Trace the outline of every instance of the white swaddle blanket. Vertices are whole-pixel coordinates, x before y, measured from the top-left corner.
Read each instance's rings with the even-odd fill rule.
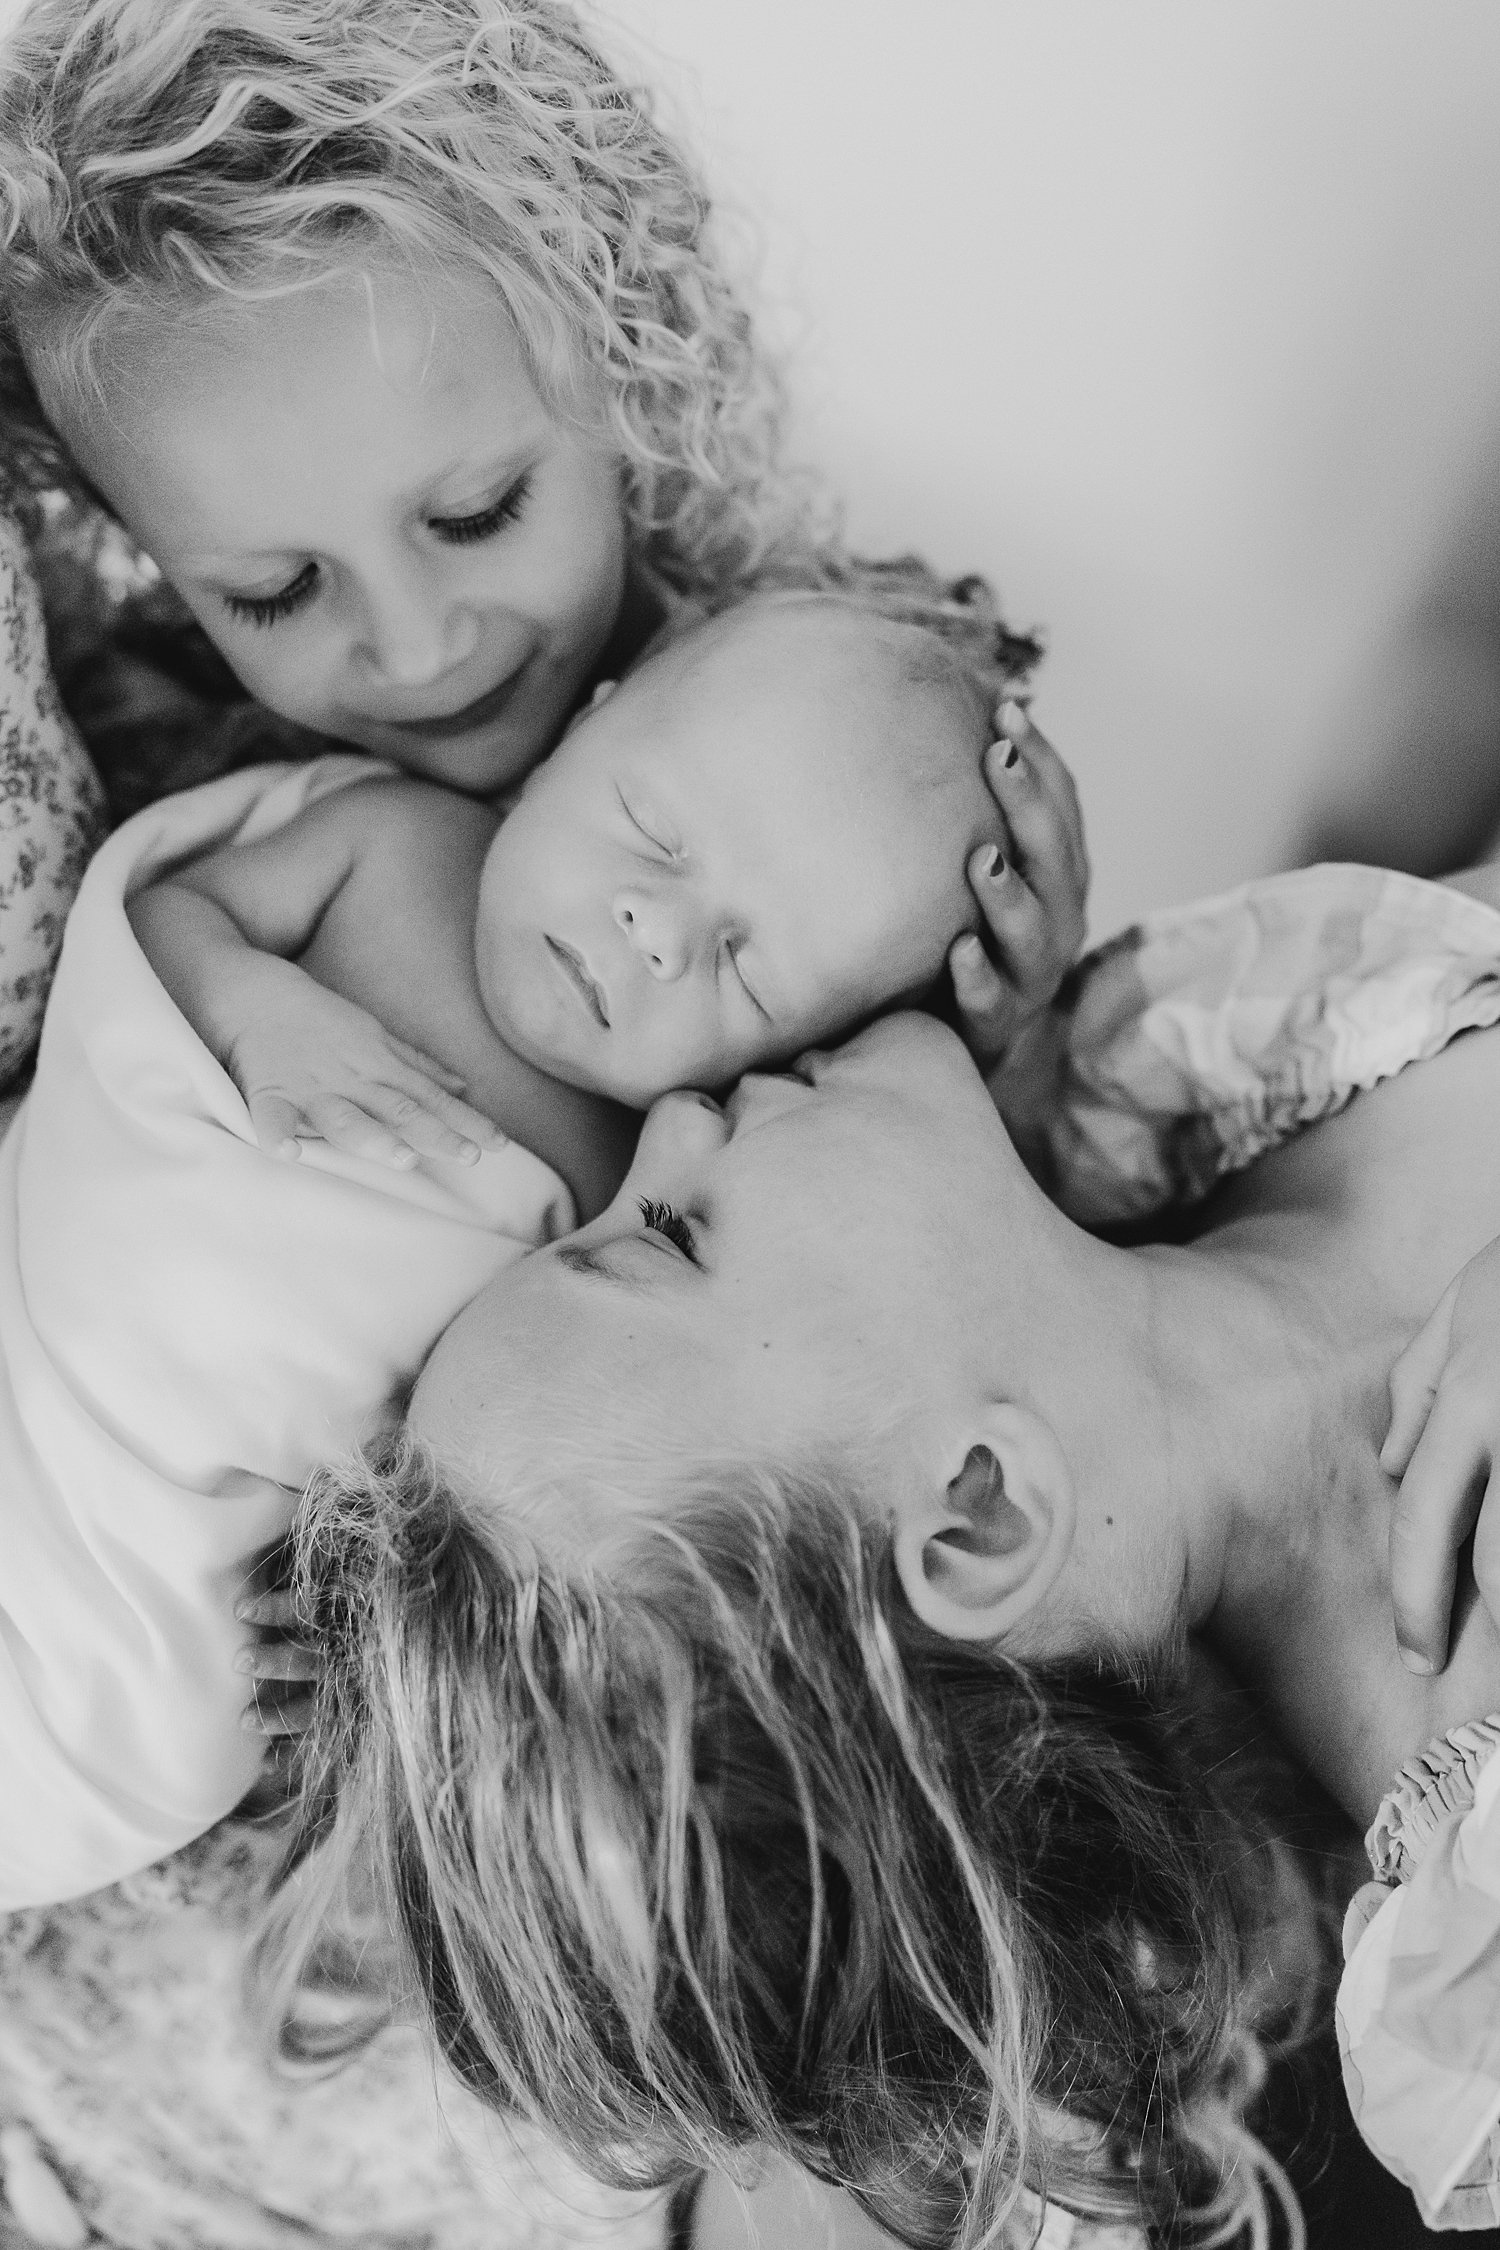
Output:
[[[232,1660],[246,1636],[232,1610],[246,1567],[287,1529],[298,1489],[314,1466],[357,1443],[462,1305],[508,1262],[574,1225],[570,1195],[550,1167],[512,1143],[469,1167],[430,1159],[403,1173],[309,1143],[296,1164],[260,1152],[237,1089],[180,1016],[137,946],[124,909],[129,894],[167,864],[225,839],[268,833],[317,796],[387,769],[342,756],[232,776],[137,815],[94,858],[71,917],[32,1088],[0,1148],[0,1911],[67,1897],[107,1884],[181,1846],[229,1810],[255,1778],[261,1747],[239,1724],[248,1686]]]

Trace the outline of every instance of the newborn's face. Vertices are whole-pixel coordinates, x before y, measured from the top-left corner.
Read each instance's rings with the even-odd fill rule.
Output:
[[[553,1075],[642,1107],[671,1087],[714,1088],[843,1033],[879,1008],[924,989],[943,969],[948,944],[977,918],[964,870],[968,851],[1001,828],[981,770],[984,731],[966,697],[949,688],[911,687],[864,621],[841,620],[815,605],[765,604],[716,620],[661,652],[586,714],[531,779],[492,847],[482,881],[476,939],[479,984],[491,1021],[516,1050]]]

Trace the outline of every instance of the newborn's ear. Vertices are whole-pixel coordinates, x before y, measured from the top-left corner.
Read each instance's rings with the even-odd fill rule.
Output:
[[[910,1606],[923,1621],[945,1637],[974,1642],[994,1642],[1031,1612],[1055,1583],[1071,1548],[1076,1519],[1073,1485],[1066,1461],[1048,1424],[1029,1410],[1008,1403],[989,1406],[970,1433],[962,1462],[945,1486],[898,1520],[894,1544],[897,1571]]]
[[[619,683],[615,678],[605,678],[597,683],[587,703],[577,708],[570,717],[560,739],[564,739],[586,718],[601,706],[615,691]]]

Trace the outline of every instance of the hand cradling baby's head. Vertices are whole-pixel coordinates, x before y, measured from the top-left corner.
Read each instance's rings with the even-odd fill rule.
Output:
[[[531,777],[490,851],[481,888],[475,955],[485,1007],[506,1041],[549,1073],[642,1107],[673,1086],[714,1087],[843,1034],[880,1008],[923,993],[941,973],[950,941],[978,920],[964,865],[973,846],[1004,833],[981,763],[990,730],[986,699],[955,654],[933,635],[831,596],[783,595],[753,599],[670,642],[580,716],[555,752]]]

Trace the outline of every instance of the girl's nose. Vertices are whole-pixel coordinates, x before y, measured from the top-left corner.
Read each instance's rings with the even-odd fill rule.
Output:
[[[437,587],[405,581],[369,599],[357,649],[367,668],[383,682],[409,691],[437,685],[472,656],[478,635],[477,619],[469,608],[446,601]]]
[[[682,976],[689,962],[689,947],[680,912],[674,902],[637,890],[619,892],[613,907],[613,920],[649,973],[662,981],[674,981]]]

